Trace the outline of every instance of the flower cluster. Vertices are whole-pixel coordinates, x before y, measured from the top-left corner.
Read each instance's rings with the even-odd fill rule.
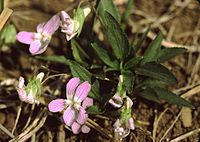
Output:
[[[65,11],[61,11],[60,13],[60,17],[59,15],[54,15],[49,21],[42,23],[38,24],[37,29],[36,27],[36,32],[29,32],[23,31],[18,33],[17,38],[17,40],[21,42],[21,43],[28,44],[30,45],[29,50],[29,52],[33,55],[37,55],[42,53],[45,52],[50,42],[52,36],[58,29],[60,25],[61,29],[61,32],[65,33],[67,41],[71,40],[78,32],[78,31],[80,27],[80,22],[77,20],[70,18],[70,17]],[[83,10],[83,18],[84,18],[89,14],[88,12],[88,8],[84,9]]]
[[[119,140],[121,140],[127,136],[129,135],[130,131],[130,130],[134,130],[135,129],[133,117],[132,119],[131,114],[131,108],[133,104],[132,100],[127,96],[123,99],[120,95],[119,93],[116,93],[109,101],[110,104],[117,108],[121,108],[120,111],[121,109],[121,114],[119,119],[117,119],[113,126],[114,127],[114,131],[116,134]]]
[[[93,101],[91,98],[87,97],[89,92],[90,92],[91,86],[87,81],[84,82],[80,84],[80,79],[75,77],[76,78],[73,78],[67,83],[66,88],[66,99],[58,99],[54,100],[49,103],[48,107],[51,112],[59,112],[64,111],[63,115],[63,119],[66,125],[72,128],[73,133],[78,134],[79,132],[88,133],[90,130],[90,128],[84,124],[87,121],[88,115],[86,112],[86,108],[92,105],[93,105]]]
[[[17,89],[20,100],[24,102],[32,104],[36,103],[39,104],[39,103],[38,99],[41,94],[41,82],[44,76],[44,73],[42,72],[37,75],[37,76],[30,80],[29,81],[26,87],[24,84],[24,82],[25,82],[23,77],[20,77],[19,80],[18,88]]]

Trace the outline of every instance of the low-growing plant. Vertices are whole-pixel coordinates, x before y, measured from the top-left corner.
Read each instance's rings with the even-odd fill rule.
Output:
[[[73,77],[66,85],[66,99],[57,98],[54,94],[50,94],[51,102],[49,101],[42,103],[48,107],[50,112],[58,112],[63,113],[63,124],[67,126],[75,135],[80,132],[89,133],[91,127],[96,129],[111,139],[118,141],[129,135],[130,131],[135,129],[134,121],[132,108],[140,98],[162,105],[164,101],[170,104],[193,108],[191,103],[175,94],[171,91],[167,89],[167,85],[175,84],[178,82],[176,78],[167,67],[161,64],[179,54],[183,53],[187,50],[183,48],[166,48],[162,46],[163,35],[160,32],[145,50],[142,45],[148,35],[149,28],[142,34],[139,39],[133,42],[129,40],[124,29],[131,9],[132,0],[129,0],[125,14],[122,18],[112,0],[106,0],[96,1],[96,6],[87,5],[86,7],[81,4],[70,17],[66,11],[62,11],[53,16],[49,21],[39,24],[36,29],[37,32],[32,32],[22,31],[18,33],[17,40],[22,43],[30,45],[29,50],[32,55],[37,55],[32,58],[45,61],[52,63],[62,64],[71,70],[67,73]],[[41,93],[45,86],[44,82],[50,78],[52,82],[54,79],[44,73],[40,73],[29,81],[27,86],[24,86],[24,78],[20,77],[19,83],[17,90],[21,101],[32,104],[39,104],[41,97],[45,98],[47,96]],[[60,55],[50,55],[52,56],[38,55],[46,51],[54,33],[60,29],[65,35],[67,40],[70,44],[71,50],[68,50],[72,56]],[[113,120],[113,131],[106,133],[99,129],[93,120],[96,115],[103,115]],[[100,39],[97,34],[93,30],[93,25],[97,22],[101,22],[101,29],[104,34],[104,40]],[[85,26],[84,22],[86,19],[89,26]],[[63,70],[58,69],[61,75],[63,75]],[[81,41],[84,40],[84,45]],[[43,77],[44,81],[42,82]]]

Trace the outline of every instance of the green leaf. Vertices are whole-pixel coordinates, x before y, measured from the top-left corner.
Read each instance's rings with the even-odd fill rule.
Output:
[[[90,91],[89,95],[90,97],[95,99],[99,101],[100,101],[99,90],[100,86],[99,88],[99,82],[97,79],[92,85],[91,91]]]
[[[135,77],[132,71],[128,70],[124,70],[122,71],[123,81],[123,85],[125,86],[126,90],[129,94],[131,94],[133,90],[133,88]]]
[[[48,61],[56,62],[59,63],[68,65],[68,60],[63,56],[54,55],[52,56],[35,56],[34,58],[43,60]]]
[[[75,28],[73,29],[77,29],[76,26],[78,26],[79,23],[78,33],[77,36],[79,36],[81,32],[85,19],[85,17],[84,12],[82,8],[80,8],[80,6],[75,10],[74,14]]]
[[[163,38],[161,33],[159,33],[156,37],[151,43],[145,52],[143,57],[145,58],[140,62],[143,64],[147,63],[148,62],[157,61],[157,58],[159,53],[161,49],[161,43]]]
[[[166,101],[171,104],[174,104],[187,107],[194,108],[194,107],[191,103],[184,99],[180,97],[168,90],[163,88],[155,87],[154,90],[157,94],[158,97],[161,101],[161,99]]]
[[[115,19],[116,20],[119,22],[120,22],[120,15],[118,11],[116,6],[114,5],[113,0],[101,0],[98,7],[98,11],[100,16],[104,23],[105,21],[104,15],[105,11],[108,11]]]
[[[130,15],[133,7],[133,0],[128,0],[128,2],[126,6],[126,8],[123,19],[125,22],[128,22],[129,18]]]
[[[89,114],[102,114],[103,113],[99,108],[97,105],[93,105],[93,106],[88,107],[87,112]]]
[[[91,44],[94,49],[101,60],[107,65],[113,68],[119,68],[119,63],[116,61],[118,60],[112,61],[108,54],[106,50],[99,46],[98,43],[94,42],[96,43],[93,43]]]
[[[143,91],[139,92],[139,96],[148,100],[154,101],[155,102],[160,103],[160,101],[156,93],[153,89],[148,87],[149,88],[144,89]]]
[[[90,72],[78,63],[74,61],[70,60],[69,59],[69,64],[71,72],[74,77],[78,77],[83,81],[89,81],[87,82],[91,83],[91,78],[92,76]]]
[[[138,65],[140,62],[142,58],[140,57],[134,57],[132,58],[124,64],[124,68],[127,69],[134,69],[137,65],[138,67]]]
[[[127,57],[127,55],[129,51],[129,44],[128,39],[125,33],[121,28],[119,24],[111,14],[107,12],[104,13],[105,18],[105,22],[104,25],[106,29],[107,34],[107,38],[112,47],[114,53],[117,58],[118,59],[122,60],[126,55]]]
[[[92,74],[86,69],[78,63],[74,61],[69,61],[69,64],[71,72],[74,77],[79,77],[80,79],[80,80],[84,81],[88,81],[91,85],[92,84],[92,86],[91,90],[89,94],[90,97],[97,100],[101,99],[99,97],[99,82],[97,80],[93,83],[93,85],[91,81]]]
[[[80,63],[86,65],[87,64],[85,60],[86,58],[89,59],[89,57],[85,52],[76,41],[72,39],[71,41],[72,53],[75,60]]]
[[[165,67],[162,65],[155,62],[149,62],[145,64],[140,67],[135,69],[136,74],[142,75],[157,79],[170,84],[177,83],[177,81],[173,74]]]
[[[16,40],[16,34],[17,36],[16,27],[15,29],[14,25],[9,25],[5,27],[4,27],[2,31],[0,33],[0,40],[1,40],[6,44],[11,44],[15,42]]]
[[[153,79],[147,79],[137,85],[135,88],[148,87],[165,87],[167,84],[164,82],[159,80]]]
[[[150,29],[150,27],[148,27],[142,35],[143,36],[139,39],[134,47],[135,47],[135,52],[137,52],[141,47],[144,41],[145,40]]]
[[[166,48],[162,49],[158,55],[158,62],[163,62],[168,60],[174,57],[187,51],[187,49],[183,48],[175,47],[173,48]]]

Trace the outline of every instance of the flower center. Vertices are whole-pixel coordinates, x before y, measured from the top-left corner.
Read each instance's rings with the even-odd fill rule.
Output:
[[[35,40],[39,40],[44,41],[50,40],[51,36],[49,34],[45,33],[35,33],[35,37],[34,35]]]

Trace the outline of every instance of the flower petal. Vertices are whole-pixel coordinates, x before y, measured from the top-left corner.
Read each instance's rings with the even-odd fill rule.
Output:
[[[29,52],[33,55],[38,54],[36,53],[40,50],[41,46],[42,45],[40,40],[36,40],[30,44]]]
[[[122,97],[117,94],[115,94],[109,101],[110,104],[117,108],[120,108],[123,104],[123,99],[121,98]]]
[[[78,86],[78,87],[75,94],[74,99],[78,101],[81,101],[82,102],[87,96],[91,89],[91,85],[86,81],[84,82]]]
[[[59,28],[60,21],[60,17],[58,15],[54,15],[44,26],[43,31],[45,33],[51,35]]]
[[[44,22],[39,24],[38,23],[36,31],[39,33],[42,33],[43,31],[44,25],[47,23]]]
[[[132,107],[133,103],[131,99],[127,96],[126,98],[128,102],[130,109]]]
[[[76,134],[80,133],[81,127],[81,125],[76,122],[74,122],[71,127],[72,128],[72,132],[75,134]]]
[[[63,117],[63,119],[66,125],[71,126],[75,121],[76,113],[71,107],[70,105],[64,112]]]
[[[63,110],[65,106],[65,102],[64,99],[58,99],[51,101],[48,105],[49,111],[54,112],[59,112]]]
[[[80,82],[80,79],[76,77],[75,77],[71,79],[70,79],[66,86],[66,96],[68,99],[72,99],[75,93],[75,91]]]
[[[128,122],[129,126],[130,129],[134,130],[135,129],[134,122],[133,118],[129,118]]]
[[[21,89],[16,90],[18,91],[19,98],[22,102],[23,101],[27,100],[27,96],[25,90],[20,88]]]
[[[19,79],[18,88],[22,89],[24,85],[24,81],[25,82],[23,77],[20,77]]]
[[[86,97],[86,98],[82,103],[82,107],[85,109],[88,107],[93,105],[93,99],[92,99],[88,97]]]
[[[85,125],[84,124],[81,128],[81,131],[84,133],[89,133],[90,129],[91,128]]]
[[[46,51],[47,48],[49,43],[50,43],[50,40],[47,40],[43,42],[39,40],[35,40],[37,41],[32,42],[29,49],[30,53],[33,55],[41,54],[45,51]]]
[[[77,122],[82,125],[87,121],[88,115],[87,113],[86,115],[86,112],[84,108],[82,107],[80,107],[80,109],[76,119]]]
[[[64,22],[69,19],[70,19],[70,17],[65,11],[61,11],[61,20]]]
[[[34,40],[34,34],[36,34],[32,32],[28,32],[22,31],[23,32],[19,32],[17,35],[17,40],[25,44],[31,44]]]
[[[44,76],[44,74],[45,73],[41,72],[36,76],[36,79],[39,79],[40,83],[41,82]]]

